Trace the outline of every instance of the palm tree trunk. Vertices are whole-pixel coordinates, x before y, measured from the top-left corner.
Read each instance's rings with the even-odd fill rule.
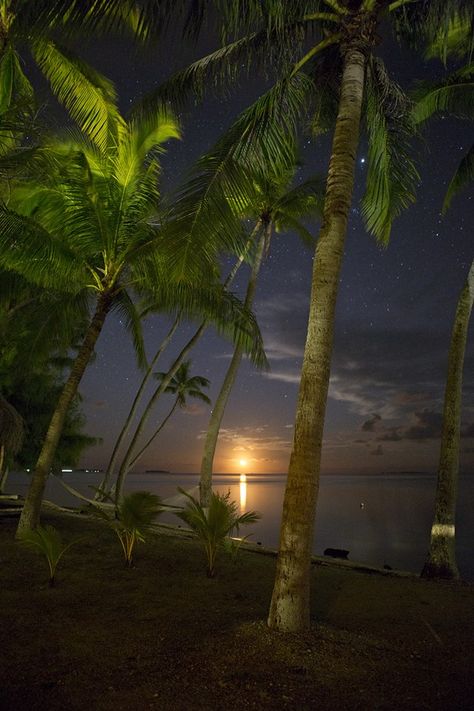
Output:
[[[123,460],[117,478],[115,486],[115,502],[117,506],[122,494],[124,482],[126,476],[132,465],[133,451],[154,404],[164,391],[175,374],[185,357],[198,341],[209,323],[205,319],[199,326],[195,333],[183,348],[158,388],[150,399],[137,426],[135,433]],[[255,233],[257,226],[252,233],[251,237],[247,242],[246,247],[229,274],[224,283],[225,288],[229,287],[243,262]]]
[[[16,535],[20,536],[23,531],[34,529],[39,524],[40,512],[46,481],[50,472],[59,440],[61,436],[67,412],[72,401],[77,392],[81,379],[88,364],[112,303],[112,296],[106,292],[100,294],[97,300],[96,310],[87,330],[82,344],[60,396],[50,422],[43,446],[36,464],[25,500]]]
[[[329,168],[322,225],[314,259],[309,319],[296,415],[294,439],[284,500],[277,569],[268,621],[269,627],[284,631],[301,631],[309,627],[310,564],[316,506],[319,484],[321,449],[333,343],[335,309],[346,234],[353,189],[355,161],[359,138],[360,119],[363,96],[366,60],[365,52],[357,47],[349,47],[345,54],[338,115],[336,122]]]
[[[212,410],[206,434],[200,473],[200,505],[207,508],[211,501],[213,464],[217,442],[222,420],[229,397],[237,376],[243,352],[243,348],[237,344],[219,393]],[[266,229],[262,230],[257,245],[257,249],[247,288],[245,300],[245,306],[250,309],[254,298],[257,280],[263,257],[264,249],[269,240],[271,227],[267,225]]]
[[[138,461],[149,446],[154,440],[164,427],[175,411],[179,401],[177,397],[172,407],[153,434],[139,452],[135,456],[130,463],[130,468],[132,468]]]
[[[132,439],[123,460],[118,473],[115,488],[115,505],[118,506],[122,495],[125,478],[130,468],[136,446],[140,436],[147,422],[154,405],[158,399],[168,386],[185,357],[198,341],[207,326],[206,320],[200,326],[192,337],[185,345],[176,358],[171,367],[150,399],[139,421]]]
[[[5,450],[5,446],[2,444],[0,447],[0,494],[4,493],[5,488],[9,470],[6,461]]]
[[[458,481],[463,369],[469,323],[474,301],[474,261],[473,261],[465,284],[460,294],[456,310],[448,358],[448,371],[445,391],[443,421],[434,518],[431,530],[430,550],[421,575],[424,577],[435,578],[454,579],[459,577],[455,554],[455,515]]]
[[[149,365],[136,394],[130,410],[120,433],[115,443],[105,475],[100,486],[100,491],[96,493],[95,499],[101,498],[100,492],[105,490],[112,476],[117,460],[120,447],[130,428],[133,419],[135,415],[143,393],[146,386],[152,374],[158,360],[163,352],[169,344],[180,322],[180,314],[178,314],[168,333],[160,345]]]

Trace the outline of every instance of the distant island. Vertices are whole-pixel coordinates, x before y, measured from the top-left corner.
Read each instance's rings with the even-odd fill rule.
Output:
[[[145,470],[146,475],[147,474],[159,474],[164,473],[168,474],[172,473],[168,470],[158,469],[149,469]]]

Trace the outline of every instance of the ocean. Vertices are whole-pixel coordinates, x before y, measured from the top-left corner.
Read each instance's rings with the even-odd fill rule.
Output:
[[[349,550],[349,560],[379,566],[388,565],[395,569],[420,572],[427,552],[434,505],[436,477],[426,474],[404,473],[360,476],[352,475],[326,475],[321,477],[313,547],[313,552],[320,556],[327,547]],[[218,475],[214,477],[215,488],[222,493],[230,490],[232,499],[237,502],[241,511],[258,510],[262,517],[260,521],[242,531],[242,535],[250,533],[250,540],[268,547],[277,547],[285,482],[285,475],[237,475]],[[465,579],[474,581],[474,476],[460,477],[456,527],[457,559],[461,574]],[[176,496],[178,487],[197,492],[198,474],[138,473],[127,476],[127,491],[140,490],[152,491],[165,499]],[[95,472],[72,472],[63,474],[63,481],[89,497],[93,497],[93,487],[99,483],[101,476]],[[65,490],[59,481],[51,477],[44,497],[59,504],[73,506],[79,502]],[[28,481],[28,474],[12,472],[6,489],[13,493],[25,493]],[[162,522],[182,524],[174,515],[167,513],[161,517]]]

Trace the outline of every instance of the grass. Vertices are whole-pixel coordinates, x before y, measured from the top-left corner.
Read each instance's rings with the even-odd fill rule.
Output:
[[[206,578],[204,556],[197,541],[165,533],[151,536],[137,548],[134,567],[125,569],[114,533],[96,520],[48,513],[42,521],[58,527],[66,543],[79,536],[88,536],[66,553],[57,576],[57,588],[49,588],[43,560],[13,542],[15,520],[2,520],[0,526],[2,662],[0,666],[0,709],[112,711],[156,709],[160,711],[239,709],[440,709],[470,709],[474,693],[472,669],[474,630],[474,585],[438,583],[386,575],[369,574],[338,566],[313,566],[313,628],[303,636],[272,634],[265,625],[274,572],[275,558],[243,550],[235,564],[221,556],[216,579]]]

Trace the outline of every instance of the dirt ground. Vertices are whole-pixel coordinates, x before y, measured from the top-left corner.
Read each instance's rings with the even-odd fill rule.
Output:
[[[12,711],[97,711],[274,709],[395,709],[460,710],[474,708],[474,586],[363,572],[337,566],[313,566],[312,629],[303,636],[270,633],[265,624],[274,574],[275,558],[243,550],[235,563],[221,556],[216,579],[205,577],[203,553],[196,541],[166,533],[154,535],[138,548],[133,569],[124,568],[116,535],[98,521],[49,513],[42,521],[57,526],[66,542],[83,535],[87,537],[67,552],[59,567],[56,588],[48,588],[45,560],[13,541],[16,520],[0,520],[1,603],[0,607],[0,708]]]

